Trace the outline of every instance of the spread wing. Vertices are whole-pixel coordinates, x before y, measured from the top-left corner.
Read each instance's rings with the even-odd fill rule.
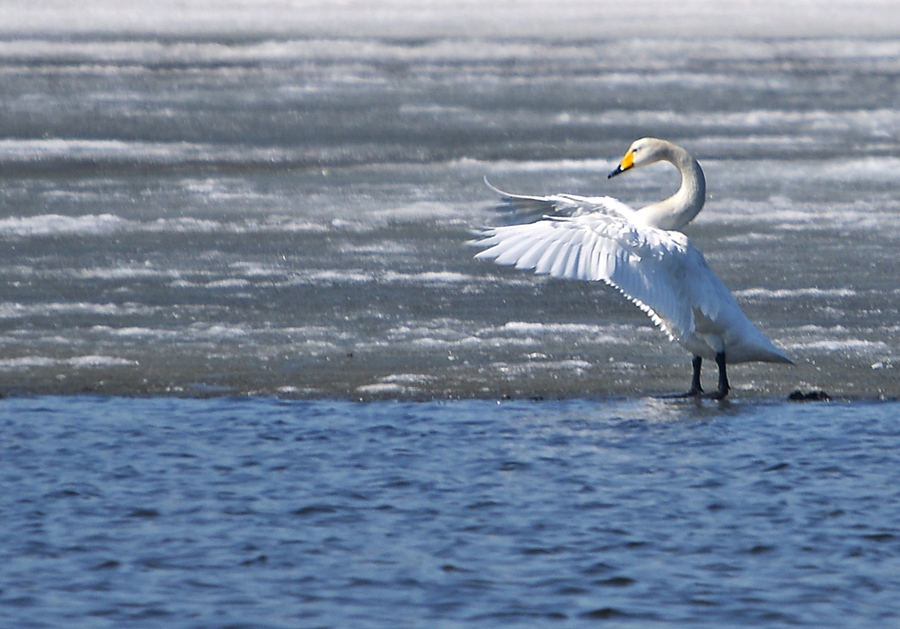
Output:
[[[496,208],[504,224],[513,224],[532,223],[549,216],[559,217],[566,216],[581,216],[597,212],[628,219],[636,212],[630,207],[613,197],[586,197],[568,194],[559,194],[548,196],[536,196],[518,195],[503,191],[495,187],[485,178],[486,185],[501,197],[502,203]]]
[[[484,248],[476,257],[561,278],[604,282],[615,287],[648,314],[654,322],[674,340],[685,342],[696,330],[696,316],[715,321],[725,301],[734,300],[709,267],[702,254],[684,234],[634,224],[616,212],[601,212],[592,212],[562,216],[548,216],[527,224],[508,225],[487,229],[474,244]],[[563,204],[558,199],[569,199],[568,194],[526,200],[547,204]]]

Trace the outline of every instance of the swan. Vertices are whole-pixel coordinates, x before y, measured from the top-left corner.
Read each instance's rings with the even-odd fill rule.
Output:
[[[475,257],[560,278],[605,282],[619,291],[649,315],[654,324],[693,355],[691,388],[679,397],[698,397],[704,394],[700,377],[703,358],[715,360],[718,368],[718,386],[711,398],[724,400],[730,389],[725,365],[753,361],[794,364],[745,315],[730,292],[710,268],[702,252],[680,231],[698,215],[705,202],[705,177],[699,164],[685,149],[668,141],[647,137],[633,142],[609,177],[661,161],[672,163],[681,173],[681,184],[675,195],[637,210],[611,197],[586,197],[569,194],[528,196],[506,193],[484,182],[505,201],[499,209],[509,211],[514,223],[484,229],[472,243],[483,248]]]

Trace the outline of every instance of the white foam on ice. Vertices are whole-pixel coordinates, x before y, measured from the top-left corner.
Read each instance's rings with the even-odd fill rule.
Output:
[[[102,355],[83,355],[64,359],[41,356],[29,356],[13,358],[0,359],[0,371],[19,371],[40,368],[64,367],[78,369],[137,366],[139,362],[132,360],[118,357]]]

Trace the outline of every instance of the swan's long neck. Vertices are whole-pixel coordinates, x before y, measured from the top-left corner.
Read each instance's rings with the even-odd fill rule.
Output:
[[[696,217],[704,205],[706,187],[704,174],[699,164],[687,151],[676,145],[666,142],[666,146],[660,158],[673,164],[680,172],[682,179],[680,188],[674,195],[662,201],[647,206],[637,211],[636,219],[643,224],[667,230],[679,230]]]

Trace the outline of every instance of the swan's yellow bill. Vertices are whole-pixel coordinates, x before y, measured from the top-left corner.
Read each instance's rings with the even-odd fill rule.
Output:
[[[630,169],[634,166],[634,150],[628,150],[617,167],[613,171],[609,173],[608,178],[614,177]]]

